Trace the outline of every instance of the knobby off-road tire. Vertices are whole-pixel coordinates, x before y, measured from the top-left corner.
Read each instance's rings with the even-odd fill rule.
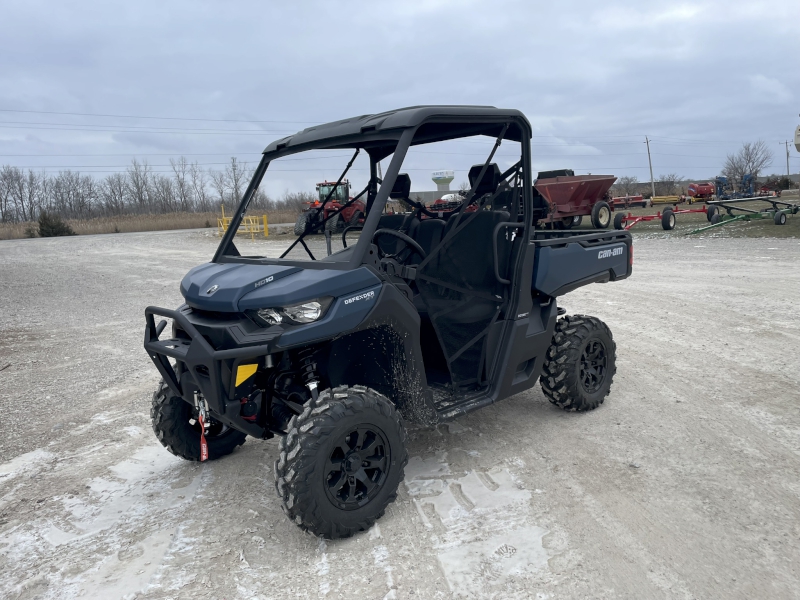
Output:
[[[333,234],[343,231],[342,221],[343,222],[341,215],[338,215],[325,222],[325,230],[329,231]]]
[[[200,461],[200,427],[196,420],[193,407],[182,399],[173,395],[166,383],[162,381],[153,396],[151,408],[151,416],[153,431],[160,442],[170,453],[190,461]],[[232,453],[236,448],[244,443],[247,436],[243,433],[218,423],[212,423],[206,436],[208,448],[208,460],[214,460]],[[191,423],[192,418],[196,423]]]
[[[297,218],[296,222],[294,226],[294,234],[298,236],[304,232],[306,228],[306,224],[309,216],[305,213],[301,213]]]
[[[388,399],[375,391],[361,386],[343,386],[321,392],[317,401],[310,400],[303,413],[290,419],[286,436],[279,441],[279,457],[275,464],[275,486],[286,515],[304,530],[328,539],[348,537],[357,532],[367,530],[383,515],[387,506],[396,499],[397,489],[404,476],[404,468],[408,461],[406,445],[407,435],[396,409]]]
[[[558,321],[552,342],[547,352],[540,381],[543,392],[552,403],[568,411],[587,411],[598,407],[608,394],[616,371],[615,358],[616,347],[610,329],[599,319],[584,315],[571,315],[563,318]]]

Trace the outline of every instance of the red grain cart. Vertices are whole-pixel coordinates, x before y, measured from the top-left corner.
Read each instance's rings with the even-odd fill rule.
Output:
[[[617,178],[612,175],[583,175],[575,176],[573,170],[560,170],[558,171],[540,172],[533,186],[545,199],[550,207],[550,215],[541,221],[544,225],[550,223],[554,228],[567,229],[580,223],[583,216],[590,216],[594,228],[605,229],[611,225],[611,209],[609,191]]]

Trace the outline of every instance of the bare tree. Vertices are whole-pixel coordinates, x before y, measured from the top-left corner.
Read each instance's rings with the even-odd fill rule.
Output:
[[[613,187],[614,187],[616,195],[622,196],[635,195],[637,191],[639,184],[638,178],[635,176],[624,176],[619,178],[618,178]]]
[[[677,184],[680,179],[678,175],[674,173],[662,175],[655,182],[656,196],[663,196],[674,195],[677,190]]]
[[[224,205],[227,198],[227,191],[228,187],[226,174],[227,173],[213,170],[209,170],[209,174],[212,182],[212,186],[216,192],[219,204]]]
[[[12,196],[12,188],[15,175],[13,167],[5,165],[0,171],[0,222],[6,223],[16,221],[13,207]]]
[[[723,168],[722,173],[735,185],[742,181],[743,176],[750,174],[756,179],[761,171],[771,165],[773,158],[773,153],[762,139],[755,142],[745,142],[737,153],[728,155]]]
[[[150,208],[151,202],[151,191],[150,187],[151,179],[151,171],[146,161],[140,163],[134,158],[130,167],[128,168],[127,173],[129,192],[135,210],[140,213],[145,213]]]
[[[212,210],[211,206],[211,202],[206,185],[205,173],[195,161],[190,167],[190,173],[192,190],[196,209],[202,212],[207,212]]]
[[[155,206],[159,212],[164,213],[175,212],[177,207],[174,181],[169,177],[162,175],[156,175],[151,178],[152,184],[152,188],[153,198]]]
[[[102,181],[100,194],[103,211],[108,215],[117,216],[122,215],[125,210],[125,206],[127,193],[126,178],[124,174],[120,173],[114,173],[109,175]]]
[[[241,200],[243,192],[249,180],[248,173],[247,164],[242,164],[238,162],[236,157],[231,157],[231,162],[226,168],[225,173],[228,185],[229,197],[236,207]]]
[[[171,166],[174,176],[174,191],[180,210],[186,212],[190,211],[193,203],[193,191],[190,180],[190,169],[185,157],[181,156],[178,160],[170,159]]]

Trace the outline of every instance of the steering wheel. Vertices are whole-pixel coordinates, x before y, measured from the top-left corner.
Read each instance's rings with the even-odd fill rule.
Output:
[[[427,258],[427,254],[423,248],[412,238],[406,234],[393,229],[382,228],[375,231],[372,240],[378,248],[380,253],[383,258],[396,258],[404,248],[392,254],[384,253],[376,242],[377,238],[382,235],[387,235],[395,237],[402,241],[406,246],[416,253],[423,259]]]

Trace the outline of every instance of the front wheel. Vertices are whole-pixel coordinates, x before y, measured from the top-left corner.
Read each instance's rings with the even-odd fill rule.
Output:
[[[200,447],[201,441],[199,421],[196,409],[182,399],[173,395],[167,384],[162,380],[153,397],[151,408],[151,416],[153,431],[160,442],[170,453],[190,461],[200,461]],[[228,455],[245,442],[247,435],[212,419],[208,431],[205,436],[208,448],[208,459],[213,460]]]
[[[591,221],[594,228],[599,229],[607,229],[611,223],[611,210],[609,204],[603,200],[593,205],[591,212]]]
[[[615,372],[616,347],[610,329],[599,319],[584,315],[571,315],[563,318],[558,321],[552,342],[547,352],[540,381],[543,392],[552,403],[568,411],[587,411],[598,407],[609,393]]]
[[[667,231],[675,229],[676,224],[676,218],[674,213],[671,209],[667,209],[663,211],[661,221],[663,229]]]
[[[378,392],[361,386],[342,386],[321,393],[317,401],[309,400],[303,413],[292,418],[288,426],[287,434],[280,442],[278,459],[275,464],[275,485],[285,514],[304,530],[328,539],[348,537],[355,533],[369,529],[395,499],[408,459],[406,446],[407,436],[399,415],[392,403]]]
[[[626,215],[620,212],[615,215],[614,220],[614,228],[617,230],[621,230],[625,228]]]
[[[785,225],[787,220],[786,213],[779,211],[777,212],[776,212],[773,218],[775,224],[778,225]]]

